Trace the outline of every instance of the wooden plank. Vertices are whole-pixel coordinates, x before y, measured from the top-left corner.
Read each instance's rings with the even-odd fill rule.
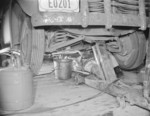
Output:
[[[112,27],[111,19],[112,21],[111,15],[112,17],[111,13],[112,15],[111,6],[111,0],[104,0],[104,7],[105,13],[106,17],[105,15],[106,19],[106,25],[105,23],[106,29],[111,29]]]
[[[141,21],[140,23],[141,25],[141,30],[146,30],[147,25],[146,21],[146,17],[145,6],[145,1],[143,0],[139,0],[139,13]]]

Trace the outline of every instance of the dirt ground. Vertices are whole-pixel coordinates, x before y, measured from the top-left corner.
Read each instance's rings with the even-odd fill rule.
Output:
[[[43,64],[43,66],[40,72],[39,76],[34,77],[35,99],[33,106],[27,109],[22,111],[14,112],[2,111],[3,116],[135,116],[149,116],[149,112],[145,110],[135,106],[131,106],[127,103],[125,108],[120,107],[117,100],[113,97],[107,94],[103,93],[102,92],[89,87],[86,85],[76,85],[76,84],[73,78],[69,79],[70,80],[63,81],[56,79],[53,71],[53,64],[51,63],[45,63],[47,64]]]

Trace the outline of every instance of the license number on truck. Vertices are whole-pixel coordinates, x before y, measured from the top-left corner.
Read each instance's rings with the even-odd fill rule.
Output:
[[[79,12],[79,0],[39,0],[39,10],[42,11],[57,12]]]

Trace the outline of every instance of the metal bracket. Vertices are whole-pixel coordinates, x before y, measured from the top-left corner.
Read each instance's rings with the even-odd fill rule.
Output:
[[[77,38],[72,40],[60,42],[55,44],[51,46],[49,47],[51,48],[47,48],[46,51],[47,52],[53,52],[64,47],[69,46],[72,44],[73,44],[80,41],[84,40],[85,37],[84,36],[80,36]]]

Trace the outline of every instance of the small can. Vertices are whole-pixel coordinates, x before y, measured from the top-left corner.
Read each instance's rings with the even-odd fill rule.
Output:
[[[70,59],[55,59],[54,62],[55,76],[56,79],[65,80],[70,79],[71,78],[72,70],[72,60]]]

